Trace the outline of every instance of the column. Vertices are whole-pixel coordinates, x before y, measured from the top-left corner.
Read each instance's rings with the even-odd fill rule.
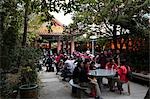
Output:
[[[57,44],[57,53],[59,53],[61,49],[61,42],[59,37]]]
[[[66,41],[66,51],[68,54],[68,41]]]
[[[94,55],[94,49],[95,51],[94,46],[94,40],[92,40],[92,55]]]
[[[49,54],[52,55],[53,53],[51,49],[51,41],[49,41]]]
[[[74,38],[72,36],[71,45],[71,53],[72,55],[75,49]]]
[[[64,52],[64,43],[62,39],[61,44],[61,51]]]

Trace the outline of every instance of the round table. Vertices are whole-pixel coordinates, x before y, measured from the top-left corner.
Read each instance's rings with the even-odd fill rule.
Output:
[[[96,77],[97,78],[100,89],[102,90],[102,79],[103,77],[112,78],[115,76],[116,72],[117,71],[112,70],[102,69],[98,69],[94,70],[90,70],[88,74],[89,76]]]
[[[90,70],[88,74],[89,74],[89,76],[102,77],[111,77],[115,76],[116,72],[117,71],[112,70],[102,69],[98,69],[94,70]]]

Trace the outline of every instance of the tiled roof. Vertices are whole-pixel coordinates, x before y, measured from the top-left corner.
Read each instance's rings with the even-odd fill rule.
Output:
[[[46,23],[42,24],[43,25],[39,28],[38,33],[40,35],[68,35],[63,33],[64,28],[63,24],[61,24],[58,20],[53,18],[52,21],[54,24],[55,25],[51,26],[52,31],[49,32],[46,26],[47,24]]]
[[[63,31],[62,33],[58,32],[52,32],[51,30],[49,33],[47,27],[42,27],[38,30],[38,34],[41,35],[64,35]]]
[[[56,23],[55,24],[59,25],[57,26],[62,26],[63,27],[64,26],[61,22],[54,18],[52,18],[52,21]]]

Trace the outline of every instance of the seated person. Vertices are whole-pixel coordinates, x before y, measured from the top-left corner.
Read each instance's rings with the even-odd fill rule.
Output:
[[[118,67],[116,74],[117,72],[117,77],[114,78],[117,83],[118,90],[124,91],[123,90],[122,85],[123,83],[127,83],[129,80],[127,77],[127,72],[130,71],[131,71],[129,65],[128,67],[125,63],[127,62],[124,60],[121,61],[121,65],[122,66]],[[114,84],[112,85],[115,85],[115,82],[113,82]]]
[[[87,80],[85,76],[84,78],[84,74],[83,77],[81,77],[82,73],[83,70],[84,72],[84,65],[82,60],[80,60],[79,62],[78,60],[77,66],[75,68],[73,72],[73,79],[74,83],[79,83],[83,81],[86,81]],[[88,79],[88,81],[89,81],[89,80]]]
[[[90,63],[89,61],[85,61],[83,65],[83,61],[79,62],[78,61],[77,67],[75,67],[73,74],[73,78],[75,81],[76,82],[80,84],[80,85],[85,87],[85,86],[90,88],[91,90],[91,91],[90,95],[93,96],[97,96],[98,98],[102,98],[100,96],[101,94],[98,83],[97,83],[96,79],[92,79],[88,77],[88,75]],[[93,94],[93,90],[96,91],[96,95]]]
[[[61,58],[60,62],[58,62],[56,66],[57,72],[56,70],[56,74],[57,76],[58,72],[60,72],[63,67],[64,63],[62,59]]]
[[[115,59],[110,59],[108,63],[107,62],[105,68],[109,70],[112,70],[110,69],[116,70],[117,69],[117,65],[114,60]]]
[[[64,80],[65,82],[65,78],[69,77],[68,75],[72,75],[73,71],[75,67],[75,66],[73,58],[68,58],[64,63],[64,67],[62,71],[62,77],[65,77],[61,80]]]
[[[115,59],[110,59],[108,63],[106,64],[105,68],[109,70],[117,70],[117,65],[114,60]],[[113,80],[115,80],[111,77],[109,78],[108,79],[108,84],[111,92],[112,90],[112,92],[116,90],[114,90],[114,85],[112,84],[114,84]]]
[[[95,62],[93,60],[90,65],[90,70],[95,70],[96,69],[95,64]]]
[[[73,74],[70,72],[70,69],[68,69],[69,65],[68,63],[65,63],[63,69],[61,71],[61,77],[63,77],[63,79],[61,80],[66,81],[66,77],[67,78],[69,74]]]

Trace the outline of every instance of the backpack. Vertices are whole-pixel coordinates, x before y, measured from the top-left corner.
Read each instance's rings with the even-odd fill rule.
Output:
[[[127,70],[127,72],[126,76],[128,79],[132,79],[132,71],[130,70],[129,72],[129,68],[128,70],[129,66],[125,66]]]

